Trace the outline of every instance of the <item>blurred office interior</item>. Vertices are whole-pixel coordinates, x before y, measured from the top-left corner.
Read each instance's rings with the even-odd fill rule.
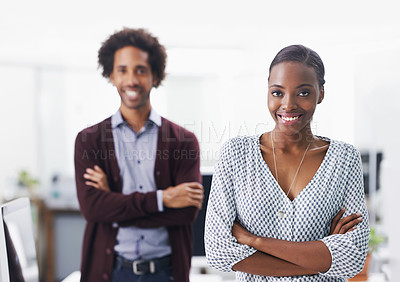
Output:
[[[162,86],[152,91],[152,106],[162,115],[194,132],[200,141],[202,172],[208,189],[220,146],[228,139],[238,135],[254,135],[272,129],[273,123],[266,106],[268,67],[275,54],[282,48],[291,44],[303,44],[317,51],[324,62],[326,70],[325,100],[317,108],[313,123],[313,133],[354,144],[362,152],[367,196],[371,226],[386,239],[374,255],[370,271],[376,281],[400,281],[400,244],[397,239],[399,231],[396,205],[400,195],[400,183],[397,178],[400,174],[399,127],[397,123],[400,106],[400,19],[395,1],[252,1],[176,1],[75,1],[62,2],[46,0],[25,1],[3,1],[0,10],[0,85],[2,132],[1,137],[0,198],[3,203],[27,194],[32,200],[41,281],[60,281],[79,268],[80,250],[84,222],[79,213],[75,190],[73,158],[75,136],[79,131],[108,117],[118,109],[119,97],[114,88],[101,75],[97,67],[97,51],[102,41],[113,32],[124,27],[145,28],[158,37],[168,50],[167,76]],[[207,273],[217,281],[233,278],[211,270],[205,264],[200,241],[193,276]],[[19,183],[23,175],[37,181],[29,190]],[[202,232],[201,220],[196,228]],[[197,235],[197,244],[202,237]]]

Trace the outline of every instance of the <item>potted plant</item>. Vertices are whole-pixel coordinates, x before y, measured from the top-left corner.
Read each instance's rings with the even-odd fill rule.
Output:
[[[358,274],[349,280],[350,281],[367,281],[368,279],[368,269],[369,267],[372,254],[376,252],[378,248],[378,246],[384,242],[386,238],[382,235],[377,235],[375,227],[371,227],[371,230],[369,238],[368,251],[367,257],[364,266],[363,270]]]
[[[27,171],[26,170],[22,170],[18,172],[17,180],[18,186],[22,188],[23,189],[27,189],[27,190],[29,194],[33,194],[35,189],[39,183],[39,182],[37,179],[33,178],[31,174]]]

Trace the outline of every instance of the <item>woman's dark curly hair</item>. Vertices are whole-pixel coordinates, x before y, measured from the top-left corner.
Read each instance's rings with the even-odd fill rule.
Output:
[[[165,49],[158,41],[159,40],[144,29],[137,29],[125,28],[120,31],[113,34],[105,41],[103,42],[101,47],[98,52],[98,63],[100,68],[102,68],[102,74],[105,78],[109,78],[113,70],[115,52],[120,49],[127,46],[133,46],[149,53],[149,64],[150,64],[152,73],[156,76],[157,80],[155,87],[158,87],[161,83],[165,76],[166,59],[167,57]]]
[[[309,48],[302,45],[291,45],[286,47],[279,51],[271,63],[269,70],[269,73],[271,73],[271,69],[276,65],[282,62],[298,62],[303,63],[308,66],[313,68],[317,76],[318,81],[321,88],[325,83],[324,77],[325,73],[324,65],[320,57],[316,52]]]

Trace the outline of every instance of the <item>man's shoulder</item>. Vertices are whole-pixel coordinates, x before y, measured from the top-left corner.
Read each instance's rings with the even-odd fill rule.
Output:
[[[89,126],[86,128],[80,131],[77,136],[77,140],[81,140],[80,139],[84,141],[89,140],[94,140],[99,138],[108,132],[112,133],[111,132],[111,117],[109,117],[104,120],[96,124]]]
[[[172,121],[164,117],[161,117],[161,120],[164,131],[166,129],[170,129],[174,130],[175,129],[180,130],[184,130],[188,131],[183,127]]]
[[[175,138],[175,140],[184,142],[191,141],[196,141],[197,143],[197,139],[194,133],[175,123],[163,117],[162,118],[162,124],[160,129],[162,132],[162,136],[165,136],[169,138]]]

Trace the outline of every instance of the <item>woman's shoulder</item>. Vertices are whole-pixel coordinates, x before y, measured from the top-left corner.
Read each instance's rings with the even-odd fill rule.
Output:
[[[250,151],[252,151],[259,147],[259,136],[237,136],[225,141],[221,148],[220,153],[227,156],[233,157],[235,156],[240,158],[242,157]]]
[[[357,156],[360,154],[357,148],[353,145],[349,143],[340,140],[332,139],[327,137],[321,136],[315,136],[318,138],[330,144],[330,146],[329,150],[333,153],[337,155]]]
[[[242,149],[254,147],[258,147],[259,145],[259,136],[253,135],[255,136],[237,136],[232,138],[225,142],[224,147],[228,146],[228,147],[236,149]]]

